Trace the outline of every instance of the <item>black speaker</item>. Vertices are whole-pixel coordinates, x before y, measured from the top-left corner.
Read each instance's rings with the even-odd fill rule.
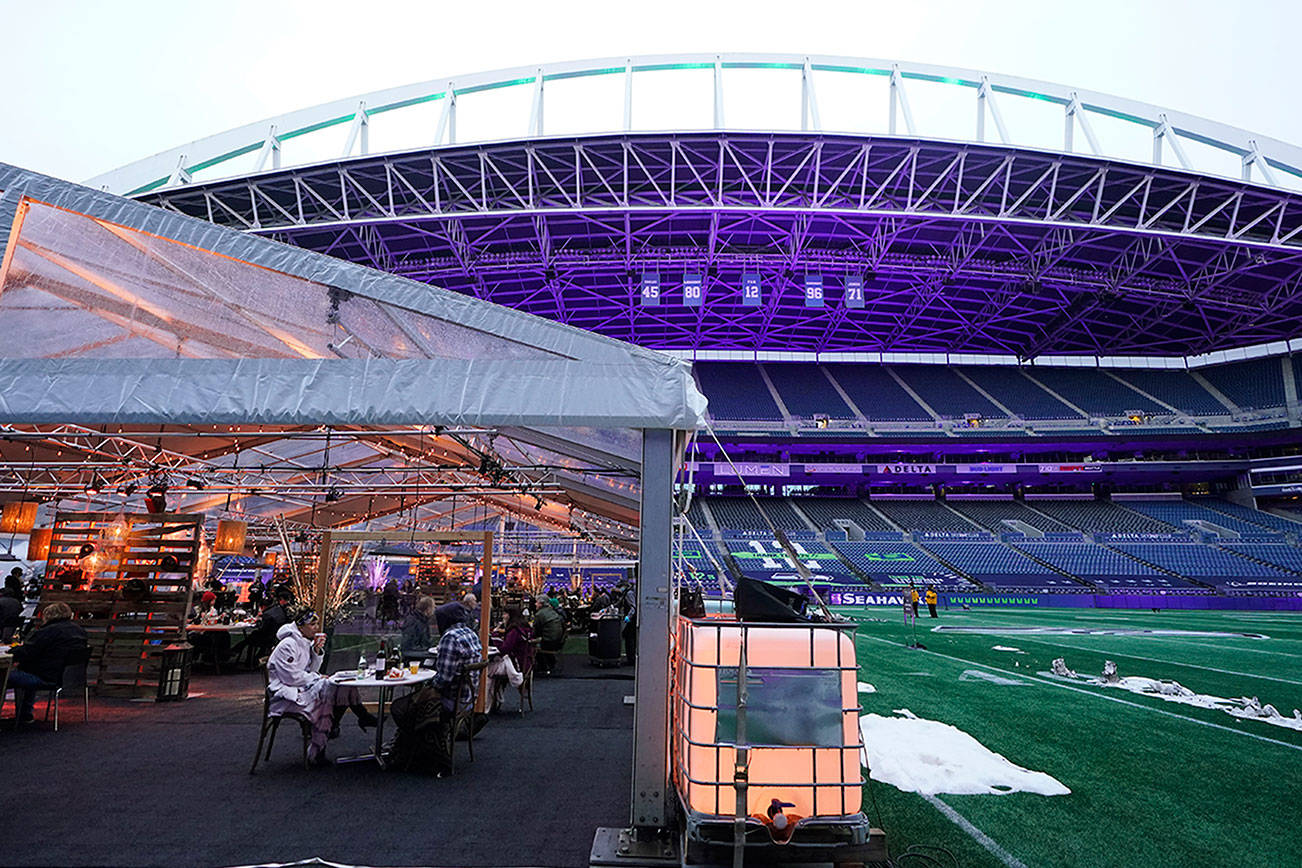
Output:
[[[803,595],[782,587],[761,581],[743,577],[737,583],[734,593],[734,608],[738,620],[772,623],[808,623],[820,620],[807,612],[807,600]]]

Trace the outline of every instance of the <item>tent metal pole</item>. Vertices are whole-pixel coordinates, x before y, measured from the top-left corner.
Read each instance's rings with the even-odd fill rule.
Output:
[[[671,624],[670,566],[672,535],[673,431],[665,429],[643,430],[641,506],[641,534],[637,588],[637,646],[635,673],[634,744],[630,825],[636,827],[666,827],[672,815],[669,809],[669,632]]]

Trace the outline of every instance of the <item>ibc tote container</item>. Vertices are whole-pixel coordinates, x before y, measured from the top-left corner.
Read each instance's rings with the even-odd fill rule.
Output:
[[[733,770],[736,759],[737,675],[743,630],[746,642],[747,678],[746,744],[750,745],[746,802],[748,846],[757,842],[752,836],[765,826],[761,819],[775,799],[792,805],[783,811],[800,817],[790,842],[864,844],[869,825],[862,813],[861,745],[853,623],[743,624],[728,617],[679,618],[673,652],[672,762],[675,784],[690,828],[714,827],[713,832],[697,836],[705,844],[726,845],[737,804]]]

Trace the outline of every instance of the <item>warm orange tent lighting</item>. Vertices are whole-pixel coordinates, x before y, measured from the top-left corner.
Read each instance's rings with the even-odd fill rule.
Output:
[[[53,528],[38,528],[31,530],[28,545],[27,560],[32,561],[48,560]]]
[[[3,509],[0,513],[0,533],[11,534],[27,534],[32,530],[36,517],[39,504],[35,502],[15,502],[4,503]]]
[[[237,555],[242,553],[244,549],[247,531],[247,522],[233,520],[219,520],[213,550],[216,554]]]

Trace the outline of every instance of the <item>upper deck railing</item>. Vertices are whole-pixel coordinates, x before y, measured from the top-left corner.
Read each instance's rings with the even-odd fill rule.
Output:
[[[357,156],[494,140],[626,131],[791,129],[1000,143],[1185,169],[1194,173],[1236,177],[1270,186],[1302,189],[1302,147],[1203,118],[1120,97],[1047,82],[945,66],[851,57],[789,54],[677,54],[568,61],[435,79],[330,102],[236,128],[156,154],[88,180],[89,185],[130,196],[181,185]],[[545,124],[545,110],[561,122]]]

